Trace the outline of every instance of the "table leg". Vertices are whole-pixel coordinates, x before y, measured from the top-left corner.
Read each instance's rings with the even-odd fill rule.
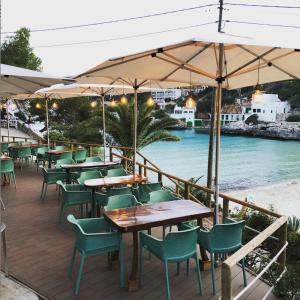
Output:
[[[71,184],[71,172],[69,168],[66,168],[67,178],[67,184]]]
[[[128,291],[131,292],[138,290],[139,286],[138,277],[137,270],[138,272],[138,260],[139,250],[138,252],[139,247],[138,242],[138,232],[136,231],[134,232],[133,233],[133,253],[132,264],[132,268],[128,284]]]
[[[207,254],[204,248],[202,247],[200,247],[201,258],[202,262],[210,261],[209,260]],[[202,219],[198,219],[197,222],[198,226],[202,226],[201,227],[203,226],[203,221]]]
[[[95,188],[92,188],[92,203],[91,212],[92,218],[95,218],[96,216],[96,197],[95,190],[96,192]]]
[[[51,154],[47,154],[49,155],[48,167],[50,170],[51,166],[52,156]]]

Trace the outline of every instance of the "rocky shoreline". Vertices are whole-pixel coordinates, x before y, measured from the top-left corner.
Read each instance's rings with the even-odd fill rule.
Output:
[[[257,125],[247,125],[242,121],[234,122],[224,125],[221,130],[222,134],[229,135],[238,135],[269,138],[275,139],[286,140],[296,140],[300,141],[300,122],[279,122],[265,123],[261,123]]]

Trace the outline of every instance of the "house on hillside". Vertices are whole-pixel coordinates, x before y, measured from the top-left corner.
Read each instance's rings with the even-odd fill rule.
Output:
[[[176,105],[175,105],[173,113],[169,115],[172,117],[172,118],[183,121],[187,126],[188,127],[194,127],[195,116],[196,108],[192,108],[180,107]]]

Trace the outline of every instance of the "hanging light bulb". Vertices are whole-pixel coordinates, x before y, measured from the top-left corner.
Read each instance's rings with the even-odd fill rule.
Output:
[[[153,97],[150,95],[151,96],[147,99],[146,104],[148,107],[153,107],[155,105],[155,101]]]
[[[90,104],[91,107],[94,108],[97,106],[97,101],[92,101]]]
[[[55,101],[52,105],[52,109],[56,110],[57,108],[58,110],[58,105]]]
[[[261,96],[263,93],[262,89],[259,83],[260,75],[260,59],[259,59],[257,71],[258,74],[257,83],[254,88],[254,93],[252,95],[252,100],[255,100],[256,96]]]
[[[114,108],[117,106],[117,102],[113,99],[110,104],[111,107]]]
[[[35,108],[37,109],[41,109],[42,107],[40,103],[36,103]]]
[[[127,105],[128,104],[128,100],[125,94],[123,94],[120,99],[121,106],[122,105]]]
[[[192,94],[192,90],[191,75],[191,71],[190,74],[190,90],[189,94],[186,99],[185,102],[185,107],[188,108],[195,108],[196,106],[196,101],[193,99]]]

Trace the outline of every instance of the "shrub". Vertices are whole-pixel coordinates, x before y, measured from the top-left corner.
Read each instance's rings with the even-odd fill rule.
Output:
[[[298,115],[291,115],[287,117],[286,121],[289,122],[300,122],[300,114],[296,114]]]
[[[256,114],[254,114],[250,116],[245,120],[245,123],[248,125],[257,125],[259,123],[258,120],[258,115]]]

